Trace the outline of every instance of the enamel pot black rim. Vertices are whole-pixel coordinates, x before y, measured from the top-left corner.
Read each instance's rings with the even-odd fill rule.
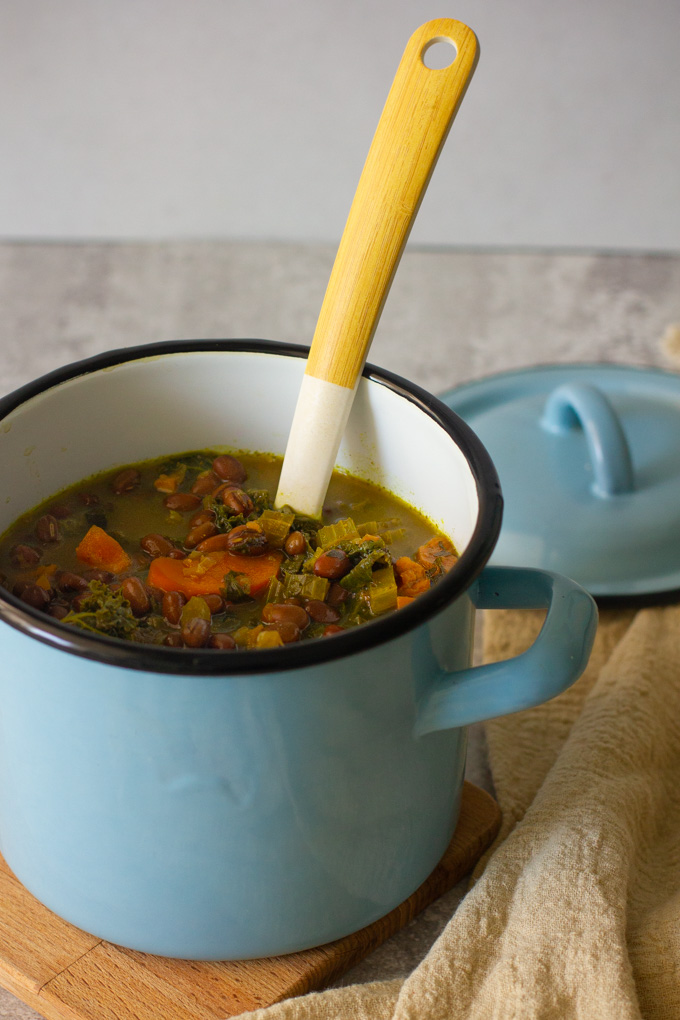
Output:
[[[440,582],[409,606],[387,616],[336,635],[270,650],[226,651],[203,649],[194,651],[151,645],[142,645],[102,636],[90,635],[58,622],[29,606],[10,593],[0,589],[0,619],[29,636],[68,653],[116,666],[147,672],[209,676],[280,672],[308,667],[352,655],[387,642],[427,621],[470,587],[492,554],[501,527],[502,501],[499,481],[491,458],[473,431],[447,406],[424,389],[393,373],[367,363],[362,375],[376,384],[387,386],[429,415],[452,437],[467,460],[476,484],[479,511],[472,537],[456,565]],[[31,398],[68,380],[127,362],[166,355],[202,352],[251,352],[306,359],[308,347],[259,339],[234,339],[230,340],[181,340],[137,346],[105,352],[52,371],[0,399],[0,421]]]

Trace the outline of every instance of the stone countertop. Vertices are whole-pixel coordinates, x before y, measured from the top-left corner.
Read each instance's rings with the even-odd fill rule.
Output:
[[[106,350],[173,339],[257,337],[309,344],[334,257],[331,246],[199,241],[154,243],[0,243],[0,391],[1,395],[55,368]],[[491,373],[538,364],[600,361],[671,368],[660,341],[669,325],[680,323],[680,255],[438,250],[408,250],[402,261],[370,353],[370,361],[416,382],[435,393]],[[343,983],[405,976],[421,960],[465,893],[463,882],[346,975]],[[492,791],[484,749],[483,728],[472,727],[466,777]],[[0,1017],[22,1020],[39,1015],[0,989]]]

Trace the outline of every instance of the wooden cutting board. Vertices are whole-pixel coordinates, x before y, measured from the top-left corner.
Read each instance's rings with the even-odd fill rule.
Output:
[[[28,893],[0,857],[0,984],[49,1020],[218,1020],[260,1007],[328,985],[391,936],[468,873],[496,835],[500,822],[500,811],[494,799],[480,789],[465,782],[459,824],[446,854],[427,880],[406,901],[378,921],[356,933],[321,947],[281,957],[245,961],[196,962],[162,958],[128,950],[102,941],[60,919]]]

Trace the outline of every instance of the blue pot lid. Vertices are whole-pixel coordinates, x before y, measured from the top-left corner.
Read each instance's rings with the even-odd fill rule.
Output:
[[[606,364],[581,364],[539,367],[496,375],[451,389],[440,398],[473,428],[492,457],[499,475],[504,498],[503,526],[491,562],[496,564],[534,566],[565,574],[583,585],[594,596],[620,598],[680,593],[680,376],[658,370]]]

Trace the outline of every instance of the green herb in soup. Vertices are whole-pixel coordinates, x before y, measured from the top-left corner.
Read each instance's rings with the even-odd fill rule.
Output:
[[[102,474],[70,488],[21,518],[0,539],[0,582],[27,604],[86,632],[144,643],[196,649],[271,648],[308,639],[331,636],[408,605],[454,565],[458,557],[450,541],[417,512],[381,488],[335,472],[320,522],[272,505],[282,461],[270,455],[194,452]]]

